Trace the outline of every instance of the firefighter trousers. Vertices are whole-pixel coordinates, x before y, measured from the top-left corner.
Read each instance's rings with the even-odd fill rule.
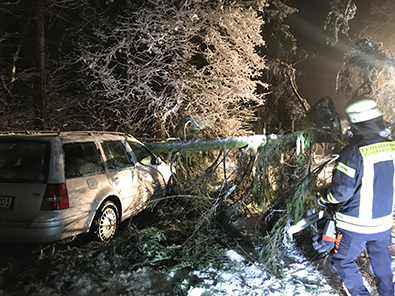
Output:
[[[348,231],[342,229],[338,229],[335,247],[330,257],[332,261],[332,267],[343,281],[346,287],[352,295],[364,296],[365,295],[371,295],[364,285],[361,274],[356,263],[354,262],[366,247],[369,257],[371,266],[375,275],[375,279],[378,292],[382,296],[394,296],[394,289],[392,267],[391,256],[389,250],[389,246],[391,243],[391,236],[392,228],[385,232],[374,234],[361,234]]]

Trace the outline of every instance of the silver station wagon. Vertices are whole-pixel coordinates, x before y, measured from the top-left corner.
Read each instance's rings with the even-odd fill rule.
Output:
[[[90,232],[98,239],[104,242],[112,239],[120,222],[140,212],[145,206],[148,199],[153,196],[162,193],[171,174],[169,165],[157,158],[140,142],[131,136],[126,134],[105,132],[63,132],[59,133],[42,133],[30,134],[14,133],[0,134],[0,242],[52,242]]]

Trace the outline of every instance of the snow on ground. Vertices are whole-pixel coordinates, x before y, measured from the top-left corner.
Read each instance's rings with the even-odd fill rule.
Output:
[[[62,295],[71,296],[154,296],[212,296],[230,295],[235,296],[253,296],[270,295],[275,296],[318,295],[322,296],[333,295],[346,295],[342,292],[338,279],[333,281],[334,274],[327,274],[332,270],[329,262],[321,261],[321,267],[325,266],[324,270],[305,256],[295,243],[291,243],[284,254],[283,263],[285,276],[281,279],[270,274],[265,265],[250,261],[232,249],[226,252],[228,259],[220,268],[207,267],[200,270],[178,270],[170,272],[161,272],[152,267],[145,267],[136,269],[120,268],[107,268],[117,255],[107,250],[98,252],[97,245],[93,248],[89,245],[80,246],[78,252],[66,252],[58,251],[63,259],[58,261],[56,268],[52,268],[48,271],[46,280],[35,280],[31,282],[20,282],[15,278],[18,273],[6,273],[16,267],[14,263],[7,266],[0,266],[0,296],[19,296],[23,295],[36,296],[58,296]],[[94,264],[79,265],[74,262],[85,257],[90,257],[95,254],[90,260],[99,262]],[[7,281],[12,281],[15,289],[3,288],[7,285]],[[32,266],[28,264],[27,272],[33,271]],[[48,283],[48,277],[53,277],[53,282]],[[393,266],[395,266],[395,260],[393,256]],[[10,279],[10,274],[15,277]],[[121,256],[119,260],[125,260]],[[100,266],[93,269],[92,266]],[[123,266],[121,261],[119,266]]]
[[[117,270],[99,268],[95,270],[79,267],[78,270],[68,268],[70,261],[80,257],[67,255],[62,267],[58,266],[58,269],[53,271],[55,284],[45,284],[43,280],[30,283],[16,283],[20,286],[12,292],[7,293],[0,289],[0,296],[28,295],[53,296],[61,295],[74,296],[95,296],[136,295],[143,296],[147,295],[164,296],[171,295],[186,296],[230,295],[234,296],[283,295],[338,295],[326,281],[323,276],[300,252],[296,247],[292,246],[287,251],[288,261],[292,261],[285,269],[285,277],[281,279],[272,276],[264,265],[248,261],[234,250],[226,251],[229,261],[224,263],[221,268],[208,267],[197,271],[186,270],[164,273],[149,267],[140,268],[136,270],[121,269]],[[61,285],[63,281],[68,281],[66,293],[60,294],[57,285]],[[4,286],[4,281],[9,280],[0,270],[0,287]],[[96,260],[103,260],[104,256],[97,256]]]
[[[237,268],[217,270],[209,268],[205,270],[195,271],[194,274],[200,278],[206,278],[204,286],[198,287],[191,287],[188,291],[188,296],[223,295],[247,296],[270,295],[323,295],[338,295],[331,286],[329,286],[321,273],[315,269],[303,255],[294,248],[289,255],[295,260],[295,263],[291,264],[285,268],[285,278],[281,279],[271,276],[266,270],[265,266],[261,264],[246,262],[244,258],[234,251],[228,251],[227,254],[231,261],[239,263]],[[215,274],[214,278],[209,276]]]
[[[234,250],[225,251],[228,259],[215,269],[212,265],[199,270],[184,269],[165,272],[153,267],[134,268],[131,260],[135,246],[131,244],[127,236],[121,236],[112,243],[106,244],[91,242],[74,245],[67,244],[62,247],[57,246],[55,250],[47,249],[42,255],[39,250],[32,250],[20,245],[0,245],[0,296],[106,296],[183,296],[256,296],[271,295],[275,296],[318,295],[322,296],[335,295],[344,296],[340,281],[335,274],[328,259],[323,256],[316,258],[307,233],[306,237],[301,236],[290,243],[284,251],[281,264],[284,268],[284,278],[274,277],[264,264],[258,263],[248,254]],[[392,245],[393,264],[395,268],[395,245]],[[364,274],[371,284],[373,278],[369,272]]]

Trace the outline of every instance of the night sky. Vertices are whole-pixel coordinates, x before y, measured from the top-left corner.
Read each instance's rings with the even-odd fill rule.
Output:
[[[298,52],[301,57],[308,53],[308,58],[294,65],[299,72],[297,80],[300,95],[308,101],[311,105],[321,98],[328,96],[332,98],[335,104],[337,111],[342,114],[345,102],[345,95],[335,93],[336,74],[342,66],[344,53],[350,48],[344,36],[339,36],[340,41],[339,44],[333,47],[326,44],[326,36],[323,30],[323,24],[330,7],[331,0],[291,0],[289,4],[299,10],[299,12],[290,16],[286,22],[291,26],[291,31],[297,39]],[[350,21],[350,25],[351,29],[349,33],[351,37],[356,35],[367,15],[369,5],[368,1],[359,0],[357,3],[358,10],[354,19]]]

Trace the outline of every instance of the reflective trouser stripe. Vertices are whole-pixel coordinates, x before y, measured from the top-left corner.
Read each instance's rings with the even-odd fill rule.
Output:
[[[368,219],[364,217],[359,218],[346,215],[341,213],[336,213],[336,226],[339,228],[358,233],[370,234],[383,232],[389,230],[393,225],[393,219],[392,214],[380,218],[372,219]]]

